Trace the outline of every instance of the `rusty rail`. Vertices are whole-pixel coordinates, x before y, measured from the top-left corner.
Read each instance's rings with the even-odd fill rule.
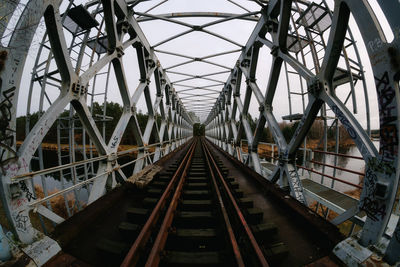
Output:
[[[121,265],[121,266],[126,267],[131,266],[135,266],[140,257],[140,253],[143,249],[147,242],[151,234],[152,229],[158,220],[161,210],[165,206],[167,198],[168,198],[182,170],[192,154],[196,145],[194,140],[188,151],[171,180],[168,185],[166,189],[160,198],[148,219],[139,234],[134,243],[130,249]]]
[[[347,155],[345,154],[337,153],[326,151],[316,150],[312,150],[313,152],[318,153],[331,155],[343,157],[355,159],[364,160],[364,158],[363,157]]]
[[[205,149],[205,153],[208,154],[212,164],[213,165],[218,177],[230,200],[238,217],[241,224],[244,229],[247,236],[254,251],[261,266],[269,266],[267,261],[264,256],[261,249],[256,240],[250,228],[245,219],[243,214],[240,209],[237,203],[221,173],[215,161],[211,155],[211,153],[207,146],[204,146]]]
[[[295,165],[298,167],[296,168],[301,168],[306,170],[331,179],[348,185],[353,186],[359,189],[362,189],[363,187],[359,185],[355,184],[352,183],[333,176],[322,173],[314,170],[315,169],[305,167],[300,165]]]
[[[186,176],[191,163],[197,142],[197,139],[191,145],[188,151],[167,187],[138,236],[121,265],[122,266],[135,266],[138,262],[143,251],[159,218],[161,210],[167,205],[166,200],[174,190],[172,198],[162,222],[160,228],[147,258],[145,266],[158,266],[161,260],[161,256],[165,246],[181,195]],[[225,204],[217,180],[218,179],[223,189],[228,197],[229,204],[232,204],[235,214],[239,219],[238,221],[243,228],[247,238],[250,242],[250,246],[254,251],[257,259],[261,266],[269,266],[263,254],[263,253],[249,227],[236,201],[222,175],[206,144],[201,140],[204,154],[217,197],[219,206],[224,219],[225,224],[236,262],[238,266],[245,266],[237,239],[230,221],[227,209]]]
[[[209,169],[213,184],[215,188],[220,208],[223,215],[224,220],[229,237],[232,247],[233,252],[238,266],[245,266],[243,259],[241,255],[240,249],[233,231],[233,229],[229,219],[228,213],[224,204],[221,193],[218,187],[217,183],[213,170],[210,157],[206,151],[205,145],[203,141],[202,144],[207,165]]]
[[[332,165],[320,162],[313,160],[309,161],[309,162],[323,166],[324,166],[336,169],[347,172],[355,174],[362,176],[365,176],[365,173],[360,172],[344,168],[337,166]]]
[[[183,186],[186,178],[187,172],[192,160],[194,151],[195,149],[193,148],[190,152],[186,162],[183,161],[181,165],[185,163],[185,166],[180,179],[176,188],[173,196],[157,236],[152,248],[145,266],[158,266],[160,261],[160,257],[161,253],[165,246],[166,240],[167,242],[168,232],[171,226],[176,210],[182,191]],[[194,148],[197,144],[197,138],[194,143]]]

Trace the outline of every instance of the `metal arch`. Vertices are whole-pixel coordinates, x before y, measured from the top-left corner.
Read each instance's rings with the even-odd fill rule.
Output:
[[[192,120],[169,79],[132,14],[128,12],[128,6],[122,1],[115,2],[115,6],[110,7],[108,1],[103,1],[104,21],[98,16],[100,3],[93,4],[92,15],[98,22],[100,26],[80,32],[76,30],[72,32],[71,44],[67,46],[63,30],[63,23],[57,1],[29,1],[12,36],[9,47],[3,48],[8,54],[5,68],[1,75],[2,124],[6,122],[1,150],[2,173],[0,175],[2,181],[1,196],[8,219],[18,239],[23,243],[30,244],[40,236],[32,226],[28,214],[30,210],[37,209],[42,215],[55,222],[61,222],[60,216],[51,211],[51,206],[41,206],[53,197],[75,191],[85,186],[88,191],[88,204],[103,195],[105,191],[115,186],[118,181],[116,177],[121,175],[125,180],[130,174],[121,170],[126,164],[120,165],[117,160],[127,152],[119,152],[118,148],[129,120],[133,120],[134,132],[138,146],[136,159],[128,163],[134,165],[134,172],[138,172],[149,162],[151,163],[183,143],[191,134]],[[22,72],[29,47],[39,21],[44,16],[48,33],[43,38],[35,64],[29,94],[27,114],[29,118],[35,84],[40,84],[39,121],[31,128],[27,119],[27,137],[18,150],[15,142],[16,112]],[[95,90],[96,79],[106,67],[107,81],[111,63],[113,66],[123,104],[122,115],[108,142],[96,122],[97,118],[87,103],[93,104],[95,96],[99,95],[98,89]],[[42,140],[54,124],[58,127],[58,149],[62,145],[60,124],[64,119],[70,151],[67,164],[61,161],[58,169],[41,172],[45,198],[40,200],[35,198],[30,164],[32,160],[39,160],[42,170],[43,166]],[[123,50],[136,48],[141,79],[134,93],[130,96],[121,59]],[[49,196],[46,188],[43,173],[59,172],[63,182],[69,169],[69,175],[74,176],[73,185],[65,188]],[[104,25],[107,29],[108,47],[107,53],[102,55],[94,48],[88,50],[92,53],[87,54],[89,35],[94,33],[96,43],[103,35]],[[143,133],[139,127],[135,106],[143,95],[147,106],[148,119]],[[78,130],[77,123],[81,124],[84,144],[77,144],[74,133]],[[104,111],[102,119],[107,120],[105,109],[109,87],[102,90]],[[149,83],[151,76],[156,80],[156,95],[151,97]],[[122,27],[115,27],[115,13],[118,18],[127,21]],[[59,88],[58,96],[55,100],[48,97],[53,88]],[[71,108],[67,118],[59,117],[69,104]],[[85,172],[82,178],[77,177],[77,167],[84,168]],[[80,153],[84,158],[82,162],[76,163],[75,154]],[[156,122],[157,110],[161,110],[161,120],[159,126]],[[66,200],[68,215],[72,214],[73,207],[69,207]],[[65,14],[74,6],[71,0]],[[58,71],[53,71],[50,63],[55,64]],[[149,143],[151,135],[155,139],[154,145]],[[92,92],[89,91],[89,82],[93,82]],[[93,166],[93,162],[98,162],[97,171]],[[89,60],[89,64],[82,65],[83,60]],[[88,138],[90,142],[87,147],[84,141]],[[41,62],[41,55],[45,55],[45,60]],[[79,146],[83,147],[83,151],[78,151]],[[129,36],[128,40],[123,40],[125,36]],[[51,106],[45,110],[45,104]],[[154,148],[154,153],[148,151]],[[90,150],[90,155],[84,150]],[[60,148],[58,154],[60,158]]]
[[[325,43],[319,28],[312,30],[310,25],[299,20],[309,11],[314,3],[281,0],[271,2],[263,12],[239,59],[239,63],[233,70],[206,120],[206,134],[213,142],[245,162],[261,174],[263,173],[257,150],[260,137],[267,122],[278,148],[279,158],[274,171],[266,178],[285,187],[289,184],[291,195],[306,204],[295,155],[319,113],[325,120],[329,120],[326,109],[330,109],[334,116],[333,125],[339,121],[352,137],[366,164],[366,175],[360,201],[357,206],[342,214],[334,222],[339,223],[351,218],[359,211],[365,211],[368,215],[361,234],[360,243],[365,247],[378,244],[385,235],[386,226],[391,216],[399,181],[398,136],[399,131],[398,82],[396,75],[399,67],[389,64],[399,59],[393,59],[387,49],[394,51],[399,50],[399,40],[396,36],[392,43],[387,42],[371,8],[367,2],[344,1],[335,1],[335,9],[331,12],[324,0],[321,5],[332,18],[329,40]],[[375,79],[380,115],[380,153],[376,150],[370,139],[369,107],[366,103],[367,128],[366,132],[353,115],[357,110],[354,87],[355,83],[351,68],[361,65],[358,51],[355,47],[355,58],[350,59],[347,50],[355,46],[353,38],[348,26],[348,20],[350,13],[355,18],[368,50]],[[272,111],[279,74],[283,65],[290,66],[293,71],[307,87],[302,94],[308,97],[303,114],[298,126],[290,141],[287,143]],[[256,83],[255,78],[259,49],[264,45],[272,50],[273,59],[267,88],[264,95]],[[336,94],[335,90],[338,85],[336,74],[339,60],[344,60],[349,73],[348,83],[351,89],[347,98],[343,102]],[[246,117],[252,95],[260,106],[260,113],[254,135]],[[393,30],[397,28],[400,22],[393,14],[394,10],[400,11],[398,4],[380,2],[381,6]],[[389,237],[390,243],[386,252],[386,258],[391,260],[392,264],[400,259],[394,250],[399,248],[399,239]],[[314,62],[312,68],[308,66],[304,58],[304,50],[300,42],[306,40]],[[239,144],[243,131],[246,135],[248,146],[248,157],[244,159]],[[290,50],[288,39],[294,37],[301,47],[296,53]],[[246,91],[244,101],[240,98],[240,80],[243,75],[246,80]],[[322,59],[318,57],[317,46],[322,47],[324,54]],[[353,112],[347,107],[349,98],[353,99]],[[365,81],[363,90],[368,100]],[[394,232],[400,232],[400,222]],[[305,35],[300,36],[298,30],[302,30]],[[392,99],[384,100],[388,93]],[[291,91],[288,82],[289,102]],[[267,33],[272,39],[263,38]],[[236,122],[237,112],[240,118]],[[378,187],[382,194],[377,194]],[[321,43],[315,40],[320,37]],[[362,73],[361,79],[365,79]]]
[[[357,207],[339,216],[340,220],[348,219],[359,210],[366,210],[369,216],[363,228],[361,243],[365,246],[376,243],[381,239],[390,215],[398,182],[398,112],[398,82],[396,53],[399,47],[397,35],[393,42],[388,44],[367,2],[338,0],[332,13],[327,9],[332,18],[331,35],[327,43],[317,29],[305,24],[304,19],[296,20],[312,6],[312,2],[279,0],[270,2],[254,1],[262,7],[261,11],[251,11],[239,5],[247,14],[220,13],[214,16],[222,19],[199,26],[180,22],[175,18],[212,16],[203,12],[190,12],[177,15],[171,13],[155,15],[147,13],[167,1],[161,2],[142,13],[131,10],[144,1],[91,1],[85,6],[101,25],[83,33],[76,30],[71,33],[71,43],[67,45],[57,1],[42,1],[30,0],[23,15],[30,15],[28,11],[38,11],[31,16],[22,16],[13,34],[9,47],[3,48],[9,55],[5,70],[1,74],[1,122],[6,126],[2,133],[1,147],[2,179],[1,190],[8,217],[22,243],[31,243],[37,234],[26,218],[30,209],[35,207],[54,222],[60,221],[49,205],[45,208],[43,204],[56,195],[65,194],[87,185],[90,203],[116,184],[118,175],[125,179],[127,175],[121,171],[122,166],[118,162],[119,157],[134,151],[138,154],[133,162],[135,172],[181,144],[191,133],[192,111],[202,116],[209,114],[205,122],[208,137],[260,173],[264,174],[257,151],[259,139],[267,122],[279,149],[279,164],[268,178],[284,187],[289,186],[293,196],[306,203],[294,156],[315,119],[321,117],[337,126],[339,121],[346,127],[367,163],[367,175],[361,201]],[[220,65],[225,71],[202,75],[175,72],[162,68],[154,52],[163,53],[154,47],[194,31],[200,31],[240,47],[242,52],[236,65],[232,68]],[[381,121],[381,153],[379,154],[369,140],[369,129],[364,131],[352,114],[357,112],[355,92],[356,76],[360,76],[366,93],[365,80],[357,49],[355,58],[349,58],[347,50],[356,46],[351,33],[347,28],[347,19],[350,13],[359,21],[363,21],[359,26],[371,59],[379,98]],[[75,184],[35,202],[29,165],[37,159],[43,169],[42,140],[52,125],[58,125],[58,149],[66,127],[69,147],[68,163],[62,163],[56,170],[41,170],[34,175],[43,175],[57,170],[63,178],[69,170]],[[28,118],[26,127],[28,136],[17,152],[15,135],[16,125],[16,108],[23,66],[37,24],[43,15],[48,28],[48,38],[43,38],[33,72],[27,112],[29,118],[34,85],[40,82],[40,121],[31,129]],[[294,71],[304,86],[302,93],[303,114],[293,138],[287,143],[272,111],[279,74],[283,65],[288,78]],[[104,67],[108,82],[111,64],[114,70],[124,107],[117,126],[112,134],[110,141],[106,141],[105,132],[107,118],[106,105],[109,92],[108,83],[102,92],[103,114],[94,114],[91,107],[99,93],[95,89]],[[247,43],[243,45],[203,28],[233,19],[258,22]],[[157,44],[150,44],[138,23],[156,19],[176,23],[189,27],[188,31],[173,36]],[[255,80],[260,46],[270,47],[274,58],[267,89],[264,94]],[[140,79],[134,94],[130,95],[122,61],[124,51],[133,47],[137,50]],[[336,78],[337,60],[345,60],[350,91],[345,101],[338,98],[334,92],[339,83]],[[117,151],[129,120],[133,120],[133,130],[138,146],[135,150]],[[398,29],[398,4],[380,3],[392,29]],[[250,102],[253,97],[260,105],[256,131],[252,131],[247,118]],[[136,105],[143,95],[149,118],[143,130],[138,123]],[[193,99],[202,94],[219,94],[215,105],[191,105]],[[398,258],[399,241],[392,237],[386,253],[389,260],[395,262]],[[99,46],[103,37],[107,37],[106,56],[96,52],[96,45],[89,49],[88,43],[93,40]],[[91,141],[80,148],[74,139],[79,131]],[[204,87],[181,83],[201,79],[216,83]],[[246,158],[240,147],[242,132],[247,137],[249,152]],[[309,56],[315,65],[310,66],[302,46],[305,39],[310,48]],[[214,55],[199,58],[167,52],[193,60],[214,64],[204,60]],[[226,83],[208,76],[230,73]],[[155,78],[156,94],[151,97],[149,82],[151,77]],[[166,74],[177,74],[189,77],[171,82]],[[240,98],[242,76],[246,79],[245,98]],[[82,181],[77,172],[78,166],[86,169]],[[65,117],[59,116],[69,104],[69,114]],[[57,88],[58,98],[52,98],[50,92]],[[81,153],[84,158],[81,162],[77,161],[75,155]],[[297,52],[293,52],[296,41],[301,49]],[[287,78],[289,95],[293,91]],[[57,71],[51,68],[50,62],[57,65]],[[48,55],[44,61],[40,61],[40,55]],[[156,123],[159,111],[162,122]],[[69,215],[75,211],[67,205]],[[318,56],[322,50],[325,54],[324,59]],[[209,89],[223,86],[222,91]],[[328,8],[324,0],[319,6]],[[99,162],[99,168],[93,167],[95,161]],[[156,141],[149,145],[151,136]],[[355,67],[360,73],[351,73]],[[351,43],[340,49],[346,41]],[[60,148],[57,156],[63,157]],[[68,9],[74,7],[71,0]],[[174,90],[179,86],[187,89]],[[400,223],[395,232],[400,231]]]

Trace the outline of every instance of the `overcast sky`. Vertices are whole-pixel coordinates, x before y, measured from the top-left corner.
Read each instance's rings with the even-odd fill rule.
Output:
[[[194,32],[159,46],[155,49],[196,57],[201,57],[226,51],[238,49],[238,46],[202,32]],[[152,10],[150,14],[159,14],[185,12],[212,12],[244,14],[246,11],[226,0],[200,0],[196,1],[178,0],[170,0],[164,4]],[[355,23],[351,18],[350,25],[365,67],[367,88],[371,105],[371,128],[379,128],[376,96],[374,82],[364,45]],[[241,45],[245,44],[256,23],[251,21],[235,20],[213,26],[206,29],[228,38]],[[169,37],[189,29],[183,26],[163,21],[150,21],[139,23],[152,46]],[[26,64],[21,86],[17,115],[26,115],[27,92],[30,82],[30,77],[39,44],[44,31],[43,27],[39,27]],[[287,83],[284,72],[282,71],[273,105],[276,118],[281,121],[281,117],[289,114],[287,88]],[[128,48],[123,59],[130,92],[134,91],[139,82],[136,54],[133,48]],[[261,49],[257,72],[257,82],[264,93],[268,79],[272,57],[268,48],[265,47]],[[188,73],[194,75],[202,75],[227,70],[223,68],[199,62],[170,69],[171,71]],[[189,109],[198,110],[202,108],[206,109],[213,104],[214,100],[208,98],[218,96],[214,94],[201,97],[188,98],[184,100],[187,104]],[[358,102],[358,112],[355,116],[365,128],[365,108],[361,82],[356,85],[356,94]],[[235,65],[240,52],[208,59],[213,62],[231,68]],[[184,58],[156,52],[162,66],[166,68],[188,60]],[[121,102],[114,74],[110,78],[110,85],[108,97],[108,101]],[[216,20],[215,18],[181,18],[180,21],[196,25],[201,25],[208,22]],[[180,84],[192,86],[210,86],[216,82],[194,79]],[[157,0],[144,2],[134,9],[138,12],[144,12],[161,1]],[[251,1],[243,0],[234,0],[252,12],[259,10],[259,6]],[[259,112],[256,100],[252,97],[249,113],[254,117],[258,117]],[[293,113],[302,113],[301,98],[293,98]],[[208,77],[225,83],[229,74],[225,73]],[[288,79],[293,90],[299,90],[299,84],[294,75]],[[349,87],[338,87],[337,94],[343,98],[348,93]],[[172,82],[186,78],[186,76],[169,73],[169,77]],[[376,1],[370,1],[379,18],[383,17]],[[33,111],[37,110],[39,98],[35,95],[32,103]],[[391,34],[386,22],[381,20],[387,36],[391,39]],[[211,91],[193,90],[185,93],[200,94],[212,93]],[[50,97],[57,97],[58,91],[54,88],[48,91]],[[141,100],[138,105],[139,109],[146,113],[145,103]],[[175,88],[178,92],[187,88],[176,84]],[[154,79],[151,84],[152,96],[154,102]],[[207,88],[220,91],[222,85]],[[245,86],[242,86],[241,96],[243,100],[245,92]],[[66,33],[67,44],[71,36]],[[350,51],[350,57],[354,57],[354,53]],[[189,97],[185,94],[180,94],[181,97]],[[7,41],[3,38],[2,43]],[[186,102],[190,99],[195,101]],[[348,107],[352,109],[351,103]],[[328,30],[324,36],[328,34]]]

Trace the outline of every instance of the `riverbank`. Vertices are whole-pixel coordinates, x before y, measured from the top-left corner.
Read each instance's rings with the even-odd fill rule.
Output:
[[[45,143],[45,142],[41,144],[41,146],[43,150],[52,151],[58,151],[58,144],[52,143]],[[124,151],[134,149],[138,147],[135,145],[119,145],[118,147],[118,151]],[[85,145],[85,150],[87,155],[88,154],[92,152],[95,155],[97,155],[97,150],[95,146]],[[60,144],[61,151],[66,152],[67,152],[71,149],[70,148],[69,144]],[[77,150],[81,150],[83,149],[83,145],[76,145],[75,148]],[[22,145],[23,141],[17,141],[17,147],[19,147]],[[151,152],[154,152],[154,147],[150,147],[147,149]],[[131,153],[136,154],[137,152],[138,151],[134,151]]]
[[[272,153],[274,150],[274,157],[276,157],[278,150],[277,146],[275,145],[273,146],[269,144],[262,143],[258,145],[258,151],[257,151],[261,158],[265,158],[269,159],[272,157]],[[309,139],[306,143],[306,147],[307,149],[316,150],[323,150],[323,144],[324,143],[319,140],[315,139]],[[346,150],[351,147],[355,145],[354,141],[351,139],[347,139],[342,141],[341,141],[339,145],[340,150]],[[336,141],[334,140],[328,140],[327,143],[327,147],[328,151],[334,151],[336,145]],[[245,153],[248,153],[248,148],[247,143],[243,143],[242,148]],[[304,143],[302,143],[301,148],[304,148]]]
[[[321,140],[314,139],[311,139],[307,140],[307,149],[318,150],[322,150],[323,148],[323,142],[321,142]],[[349,148],[355,145],[353,139],[344,139],[346,140],[341,140],[339,143],[339,147],[340,149],[344,149]],[[333,151],[335,148],[336,144],[336,140],[327,140],[327,149]],[[304,147],[304,143],[300,146],[303,147]]]
[[[308,139],[307,142],[307,149],[318,150],[323,149],[323,144],[320,140],[314,139]],[[260,155],[267,154],[271,154],[272,150],[272,146],[268,144],[262,143],[258,145],[258,151]],[[43,142],[41,145],[43,150],[54,151],[58,151],[58,144],[52,143]],[[356,145],[352,139],[347,139],[340,142],[340,148],[346,148]],[[124,145],[122,144],[118,146],[118,151],[123,151],[133,149],[138,147],[135,145]],[[336,140],[327,140],[327,146],[328,150],[334,149],[336,145]],[[92,152],[97,154],[97,150],[96,150],[95,146],[85,145],[85,149],[86,153]],[[61,151],[67,152],[70,148],[69,144],[60,144]],[[248,152],[247,144],[245,142],[242,146],[244,152]],[[79,150],[83,150],[83,145],[76,145],[75,149]],[[20,140],[16,142],[18,148],[22,145],[23,141]],[[279,150],[275,144],[274,151],[276,152]],[[151,151],[155,149],[151,146],[149,149]],[[301,147],[304,148],[304,143],[302,143]]]

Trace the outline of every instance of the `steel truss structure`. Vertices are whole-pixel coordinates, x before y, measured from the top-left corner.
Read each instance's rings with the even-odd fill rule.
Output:
[[[392,52],[398,48],[399,41],[396,36],[392,42],[387,42],[381,27],[369,4],[365,1],[335,1],[332,13],[324,0],[319,4],[302,1],[271,1],[261,12],[261,16],[216,102],[205,123],[207,136],[215,143],[253,168],[272,182],[279,182],[280,187],[288,187],[292,196],[306,204],[306,200],[295,155],[306,141],[306,136],[315,120],[322,119],[324,123],[324,150],[326,151],[327,124],[331,127],[337,126],[341,123],[354,141],[366,164],[365,175],[361,197],[357,205],[347,210],[334,220],[336,224],[352,218],[361,211],[365,211],[368,215],[363,227],[359,242],[363,246],[375,245],[387,237],[385,230],[392,213],[398,186],[398,110],[397,103],[399,86],[397,77],[398,69],[393,64],[397,59]],[[348,26],[350,15],[355,19],[367,49],[374,75],[379,104],[380,124],[380,147],[378,152],[370,138],[368,95],[363,96],[366,102],[367,130],[364,129],[354,116],[357,111],[355,84],[358,80],[365,81],[358,51],[354,48],[354,58],[349,57],[348,50],[356,44]],[[286,141],[272,108],[282,105],[281,95],[276,95],[278,81],[283,67],[286,73],[290,115],[286,117],[291,120],[299,120],[296,130],[290,140]],[[265,174],[258,153],[258,145],[266,123],[267,123],[279,152],[272,173]],[[265,94],[255,81],[260,48],[264,46],[269,47],[273,58]],[[396,29],[399,22],[391,13],[400,6],[393,2],[379,3],[392,29]],[[252,133],[247,115],[252,95],[254,96],[260,112],[256,128]],[[394,233],[390,233],[391,240],[386,252],[389,258],[398,260],[395,250],[399,249],[397,235],[400,223]],[[291,94],[301,95],[302,114],[292,114]],[[300,87],[295,93],[291,87],[288,75],[300,76]],[[243,155],[241,140],[243,131],[246,137],[248,145],[248,155]],[[345,98],[339,97],[339,91],[344,84],[348,84],[351,89]],[[244,101],[239,97],[242,77],[246,82]],[[327,42],[324,33],[328,29],[329,35]],[[336,154],[340,139],[336,138]],[[348,105],[352,98],[352,111]],[[347,258],[339,252],[340,258]],[[344,251],[349,248],[346,243]]]
[[[73,191],[77,198],[78,192],[84,187],[88,192],[87,204],[91,203],[131,175],[123,168],[133,164],[133,173],[139,172],[145,165],[150,164],[185,142],[190,135],[192,122],[181,100],[172,86],[158,59],[125,2],[111,3],[92,2],[84,6],[74,5],[72,0],[62,15],[59,1],[29,1],[11,38],[9,48],[5,48],[8,54],[5,70],[2,74],[2,122],[8,121],[6,129],[2,129],[2,195],[3,205],[10,223],[20,241],[29,245],[37,238],[38,232],[31,226],[28,212],[33,209],[56,224],[65,220],[51,210],[50,200],[58,195],[64,194],[68,215],[72,215],[74,208],[80,209],[80,199],[75,199],[73,208],[68,202],[66,194]],[[32,74],[32,82],[29,90],[27,114],[26,137],[17,152],[15,131],[16,127],[16,111],[22,71],[29,47],[37,26],[43,15],[46,26],[46,33],[41,44]],[[106,108],[109,87],[108,82],[102,87],[97,84],[101,75],[110,75],[110,66],[113,67],[118,83],[118,91],[113,90],[112,94],[120,94],[123,104],[121,118],[108,118]],[[57,153],[59,165],[56,169],[44,168],[46,159],[43,155],[41,143],[53,124],[57,129]],[[140,80],[135,91],[131,94],[127,83],[123,62],[124,51],[130,48],[136,50]],[[50,173],[59,173],[63,189],[48,196],[45,175]],[[35,125],[28,125],[36,85],[40,85],[39,119]],[[136,105],[142,96],[145,100],[148,118],[143,131],[137,119]],[[136,142],[136,147],[123,151],[119,148],[123,134],[131,130]],[[32,180],[35,175],[40,175],[45,197],[41,199],[36,198]],[[104,129],[109,119],[118,120],[110,138],[106,140]],[[93,104],[97,96],[102,96],[102,114],[95,114]],[[125,164],[120,164],[120,158],[133,153],[137,156]],[[70,46],[65,43],[64,27],[71,31]],[[40,171],[32,173],[31,165],[35,160],[39,161]],[[155,95],[151,95],[149,83],[153,77],[156,86]],[[74,184],[65,188],[64,183],[69,177]],[[68,144],[67,153],[62,151],[61,144]],[[78,133],[82,136],[80,144],[75,138]],[[55,244],[49,244],[50,250],[57,250]],[[56,89],[58,94],[55,100],[51,98]],[[132,122],[132,129],[127,129],[128,121]],[[108,46],[104,48],[100,41],[107,42]],[[79,153],[81,161],[76,158]],[[106,27],[107,35],[103,35]]]
[[[339,126],[344,126],[360,152],[366,167],[361,196],[357,204],[334,219],[336,224],[355,219],[362,210],[368,216],[360,223],[362,231],[337,246],[336,254],[341,258],[356,262],[371,255],[368,246],[377,245],[389,263],[399,261],[400,239],[400,223],[394,208],[399,181],[398,139],[399,133],[399,20],[396,16],[400,9],[397,1],[377,1],[395,37],[391,42],[387,40],[378,19],[368,1],[336,0],[329,4],[324,0],[318,3],[299,0],[244,1],[234,0],[220,1],[236,7],[241,13],[201,11],[154,13],[174,0],[153,1],[133,0],[93,0],[83,4],[77,1],[29,0],[24,6],[17,1],[6,0],[6,7],[0,6],[0,35],[4,47],[0,47],[1,163],[1,198],[10,228],[21,243],[30,245],[24,250],[38,251],[38,247],[51,251],[46,255],[36,254],[32,257],[39,264],[59,251],[59,245],[32,227],[31,216],[39,218],[43,234],[47,233],[47,222],[60,223],[66,219],[52,210],[51,199],[62,196],[68,217],[100,197],[126,179],[181,145],[192,135],[192,126],[196,121],[206,124],[206,137],[271,181],[290,191],[292,196],[307,206],[308,196],[301,185],[309,162],[306,137],[315,121],[321,121],[324,125],[321,140],[324,152],[339,155]],[[363,60],[351,28],[353,18],[357,26],[368,54],[374,78],[379,110],[380,146],[378,152],[371,140],[370,106],[377,105],[369,100]],[[173,51],[162,47],[195,33],[213,37],[227,45],[224,51],[216,49],[207,54],[185,54],[177,48]],[[218,32],[215,27],[234,22],[253,23],[246,44]],[[46,30],[42,37],[33,66],[29,89],[24,90],[24,66],[42,20]],[[148,23],[163,22],[186,29],[162,39],[148,37],[155,33],[143,30]],[[257,151],[267,125],[274,140],[272,161],[268,169]],[[275,111],[282,107],[285,100],[288,114],[282,118],[298,123],[291,140],[285,138]],[[56,131],[57,166],[48,166],[45,154],[46,138]],[[265,48],[272,54],[266,91],[256,80],[264,74],[259,59]],[[24,135],[25,139],[21,144],[16,142],[21,129],[17,128],[17,114],[22,114],[18,99],[27,97]],[[110,101],[117,95],[123,106],[119,118],[109,116]],[[249,114],[253,102],[258,106],[259,114],[255,129],[251,128]],[[49,190],[48,176],[58,176],[62,187],[56,193]],[[328,132],[335,128],[335,151],[327,152]],[[127,148],[121,142],[128,133],[134,137],[135,145]],[[138,73],[139,83],[132,85],[128,82],[132,68]],[[146,107],[146,124],[141,126],[138,118],[143,115],[137,108],[142,105]],[[8,23],[21,5],[23,9],[15,26]],[[349,244],[360,247],[363,256],[351,255]],[[171,58],[172,65],[163,68],[159,58]],[[287,100],[279,92],[279,83],[284,80]],[[365,114],[364,125],[355,118],[361,109]],[[387,229],[388,221],[398,223],[395,229]],[[43,189],[43,197],[36,196],[36,186]],[[229,65],[223,58],[238,57]],[[247,143],[247,153],[242,146],[243,136]],[[202,64],[207,70],[193,68]],[[84,201],[81,197],[83,191],[88,195]],[[303,153],[302,163],[296,158]],[[323,167],[321,182],[326,175]],[[233,27],[231,36],[238,34]],[[116,126],[110,130],[113,120]]]

